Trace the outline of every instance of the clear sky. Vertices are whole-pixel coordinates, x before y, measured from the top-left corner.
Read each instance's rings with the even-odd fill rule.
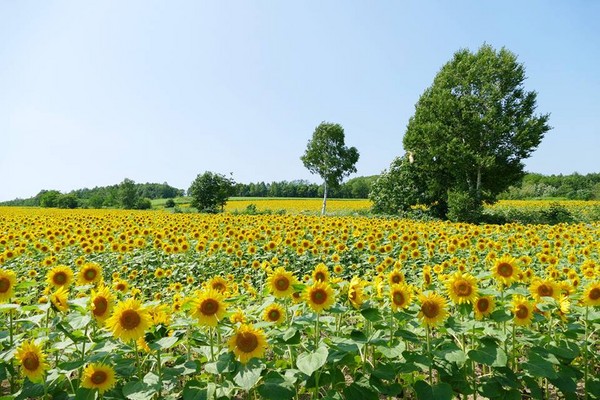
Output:
[[[199,173],[211,171],[229,175],[241,183],[303,179],[320,182],[304,168],[300,158],[316,126],[323,121],[340,123],[345,128],[346,144],[361,152],[355,176],[377,175],[402,153],[402,137],[417,100],[440,69],[460,47],[476,51],[484,42],[498,49],[503,46],[514,52],[526,68],[525,89],[538,91],[538,113],[551,113],[550,125],[554,127],[526,163],[526,171],[548,174],[600,172],[600,23],[600,1],[585,0],[421,1],[247,1],[56,1],[0,0],[0,201],[34,196],[42,189],[69,190],[120,183],[126,177],[138,182],[165,182],[186,190]]]

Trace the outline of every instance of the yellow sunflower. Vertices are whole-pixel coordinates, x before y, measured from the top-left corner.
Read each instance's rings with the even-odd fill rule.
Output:
[[[591,306],[596,307],[600,306],[600,282],[593,282],[588,284],[585,289],[581,301],[584,306]]]
[[[218,322],[223,319],[226,313],[226,303],[224,303],[224,296],[219,292],[212,289],[209,289],[199,293],[198,297],[192,300],[192,309],[191,314],[198,319],[199,324],[205,326],[213,327],[217,326]]]
[[[115,372],[113,368],[107,365],[100,363],[93,363],[87,365],[83,372],[81,386],[88,389],[98,389],[99,393],[102,394],[106,391],[112,389],[116,383]]]
[[[286,318],[285,311],[279,304],[273,303],[266,307],[263,313],[263,320],[268,322],[272,322],[276,324],[280,324],[284,322]]]
[[[557,300],[559,299],[560,291],[559,285],[555,282],[548,279],[544,280],[537,278],[539,279],[534,279],[529,288],[531,294],[536,301],[540,302],[542,297],[551,297]]]
[[[393,285],[402,283],[406,280],[405,279],[404,275],[399,269],[395,268],[388,274],[388,281],[390,285]]]
[[[311,286],[307,288],[304,294],[304,299],[311,309],[316,312],[319,313],[326,309],[330,308],[334,304],[335,300],[334,290],[329,284],[325,282],[317,281]]]
[[[53,306],[58,310],[65,313],[68,309],[68,292],[65,286],[58,288],[55,292],[50,295],[50,300]]]
[[[477,279],[473,276],[467,273],[455,272],[448,280],[446,284],[449,298],[456,304],[473,304],[477,298],[478,295],[477,290]]]
[[[533,318],[534,304],[523,296],[517,294],[512,301],[512,309],[514,316],[514,322],[516,325],[525,326],[531,324]]]
[[[101,282],[103,278],[102,277],[102,269],[100,265],[96,263],[85,263],[80,269],[78,273],[78,284],[81,285],[95,284]]]
[[[443,323],[448,316],[446,299],[435,292],[421,293],[418,298],[421,304],[418,316],[427,327],[434,327]]]
[[[207,287],[216,291],[220,293],[224,293],[226,292],[228,288],[228,284],[227,280],[222,277],[218,275],[216,275],[209,280],[206,285]]]
[[[46,361],[46,356],[42,351],[41,347],[36,344],[32,341],[26,341],[21,344],[16,353],[16,357],[23,368],[24,375],[28,377],[31,382],[42,382],[46,371],[50,368]]]
[[[329,279],[329,271],[327,267],[324,263],[319,263],[315,268],[312,273],[312,275],[313,281],[318,282],[327,282]]]
[[[251,325],[242,324],[237,330],[235,335],[229,339],[228,344],[229,349],[234,353],[240,362],[244,364],[253,358],[262,358],[268,346],[264,332],[262,330],[253,328]]]
[[[404,283],[392,285],[390,289],[390,296],[391,304],[393,311],[407,308],[410,304],[412,300],[413,295],[413,291],[411,287]]]
[[[90,309],[91,309],[93,318],[100,322],[104,321],[109,317],[114,305],[114,297],[109,288],[104,286],[103,286],[97,290],[93,290],[91,295],[90,302]]]
[[[294,290],[293,285],[297,284],[298,280],[296,278],[290,271],[286,271],[284,267],[278,267],[268,276],[267,281],[267,286],[271,294],[278,298],[284,298],[290,296]]]
[[[242,309],[238,308],[230,317],[230,321],[233,325],[238,323],[242,324],[246,323],[246,317]]]
[[[354,308],[358,308],[362,305],[365,300],[364,290],[365,286],[365,282],[359,278],[355,276],[351,280],[349,284],[348,291],[348,299]]]
[[[496,260],[491,270],[493,277],[506,286],[510,286],[513,282],[517,280],[520,270],[516,259],[509,255],[505,255],[500,258]]]
[[[73,279],[73,271],[68,267],[64,265],[58,265],[48,272],[47,277],[47,282],[54,287],[68,287],[72,283]]]
[[[0,303],[8,302],[14,294],[14,288],[16,284],[17,278],[16,280],[16,275],[12,270],[0,269]]]
[[[489,315],[494,311],[495,307],[495,301],[493,297],[489,296],[484,296],[477,298],[474,304],[474,313],[476,320],[480,320]]]
[[[128,299],[121,302],[116,305],[113,315],[106,320],[107,327],[112,331],[113,335],[126,342],[136,340],[144,335],[146,330],[151,326],[151,318],[146,308],[142,306],[141,302],[136,299]]]

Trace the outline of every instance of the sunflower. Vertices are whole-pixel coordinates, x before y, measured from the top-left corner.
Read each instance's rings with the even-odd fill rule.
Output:
[[[456,304],[473,304],[477,298],[477,279],[468,273],[464,274],[460,272],[456,272],[447,280],[447,289],[450,299]]]
[[[272,322],[276,324],[280,324],[284,322],[286,318],[285,311],[279,304],[273,303],[265,308],[263,315],[263,320],[268,322]]]
[[[78,284],[81,285],[95,284],[102,281],[102,269],[100,265],[96,263],[85,263],[80,269],[78,275]]]
[[[192,309],[191,314],[198,319],[199,324],[205,326],[213,327],[217,326],[218,322],[223,319],[226,313],[226,305],[224,302],[224,296],[220,293],[212,289],[209,289],[199,293],[198,297],[192,301]]]
[[[263,357],[267,346],[266,336],[262,330],[253,328],[251,325],[242,324],[237,330],[235,335],[229,339],[228,344],[230,350],[234,353],[241,363],[246,364],[251,358],[259,358]]]
[[[390,289],[390,297],[392,309],[394,311],[401,309],[407,308],[410,304],[412,300],[413,295],[413,291],[411,287],[404,283],[392,285]]]
[[[334,303],[335,301],[334,295],[334,291],[328,283],[324,282],[316,281],[312,286],[308,287],[304,294],[304,299],[311,309],[316,312],[319,313],[326,309],[330,308]]]
[[[220,293],[224,293],[226,292],[228,288],[228,284],[227,280],[222,277],[218,275],[216,275],[209,280],[206,285],[207,287],[216,291]]]
[[[104,321],[109,317],[113,307],[114,303],[114,297],[108,287],[103,286],[97,290],[93,290],[91,295],[90,302],[90,309],[91,309],[93,318],[100,322]]]
[[[129,286],[127,281],[122,279],[117,279],[113,281],[113,289],[117,291],[122,293],[126,293],[128,290]]]
[[[443,323],[448,316],[446,299],[434,292],[421,293],[418,298],[421,304],[418,316],[427,327],[434,327]]]
[[[491,270],[493,277],[505,285],[510,286],[513,282],[517,280],[520,269],[518,266],[517,260],[513,257],[509,255],[505,255],[500,258],[496,260]]]
[[[73,280],[73,271],[68,267],[64,265],[58,265],[48,272],[46,282],[54,287],[68,287]]]
[[[327,282],[329,279],[329,271],[326,265],[322,263],[319,263],[315,268],[312,273],[312,277],[315,282]]]
[[[107,365],[100,363],[93,363],[87,365],[83,372],[81,387],[89,389],[98,389],[99,393],[101,394],[108,390],[112,389],[116,385],[115,373],[114,369]]]
[[[106,320],[107,327],[112,331],[113,335],[126,342],[137,339],[145,334],[146,329],[151,326],[151,318],[149,313],[145,307],[143,307],[140,301],[136,299],[128,299],[116,305],[113,315]]]
[[[49,367],[45,360],[46,360],[46,356],[42,351],[41,347],[36,344],[32,341],[27,341],[22,343],[20,347],[17,349],[16,356],[23,368],[23,373],[28,377],[31,382],[42,382],[46,371]]]
[[[349,284],[348,291],[348,299],[354,308],[359,308],[365,300],[364,289],[366,283],[359,278],[355,276],[351,280]]]
[[[246,317],[242,309],[238,308],[229,318],[231,323],[234,324],[238,323],[243,324],[246,322]]]
[[[583,294],[582,303],[585,306],[592,306],[596,307],[600,306],[600,282],[593,282],[588,284],[585,289]]]
[[[390,285],[400,284],[401,283],[405,281],[405,279],[404,275],[399,269],[395,268],[388,274],[388,281]]]
[[[278,267],[268,276],[267,281],[267,285],[269,290],[275,297],[282,298],[288,297],[292,294],[294,290],[293,286],[299,282],[294,275],[290,271],[286,271],[284,267]]]
[[[53,306],[58,310],[65,313],[68,309],[68,290],[64,287],[59,287],[55,292],[50,295],[50,300]]]
[[[524,326],[531,324],[533,318],[534,304],[521,295],[516,295],[512,301],[512,309],[514,316],[514,324]]]
[[[484,296],[477,298],[474,304],[474,313],[476,320],[480,320],[489,315],[494,311],[495,307],[495,301],[493,297],[489,296]]]
[[[539,279],[534,279],[532,283],[529,288],[531,294],[536,301],[540,302],[542,297],[551,297],[557,300],[559,299],[560,289],[559,285],[555,282],[550,280],[544,280],[537,278]]]
[[[14,289],[16,284],[17,278],[16,280],[16,275],[13,270],[0,269],[0,303],[8,302],[14,294]]]

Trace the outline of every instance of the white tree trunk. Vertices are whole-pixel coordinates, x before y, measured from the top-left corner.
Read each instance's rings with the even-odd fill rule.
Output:
[[[324,196],[322,206],[321,214],[322,216],[325,215],[327,198],[327,184],[328,183],[324,182]]]

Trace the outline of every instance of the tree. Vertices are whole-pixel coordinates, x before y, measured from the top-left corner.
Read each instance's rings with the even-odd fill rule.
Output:
[[[119,197],[122,208],[127,209],[135,209],[139,198],[135,182],[131,179],[125,178],[119,185]]]
[[[223,175],[206,171],[204,174],[199,174],[193,182],[188,190],[188,194],[191,198],[191,206],[196,208],[201,212],[215,213],[219,211],[223,211],[224,206],[230,196],[234,195],[235,184],[234,180]]]
[[[414,199],[432,207],[437,216],[446,217],[450,214],[459,220],[475,220],[483,202],[494,202],[498,194],[520,181],[524,174],[522,160],[530,156],[540,143],[545,133],[551,129],[548,124],[549,115],[535,115],[537,93],[524,90],[525,70],[523,64],[518,63],[516,55],[503,47],[499,52],[484,44],[475,54],[465,49],[455,52],[453,59],[443,66],[434,79],[432,86],[425,90],[415,106],[415,114],[410,118],[403,141],[407,171],[404,175],[406,182],[415,186],[416,193]],[[458,208],[449,213],[449,204]],[[467,208],[463,202],[470,204]]]
[[[341,182],[344,177],[356,171],[355,165],[359,158],[359,151],[354,147],[349,148],[345,146],[345,140],[344,131],[341,125],[337,124],[323,122],[316,127],[311,140],[309,140],[305,153],[301,158],[305,167],[313,174],[318,174],[323,180],[323,202],[321,215],[325,215],[327,196],[327,187],[337,187]]]

